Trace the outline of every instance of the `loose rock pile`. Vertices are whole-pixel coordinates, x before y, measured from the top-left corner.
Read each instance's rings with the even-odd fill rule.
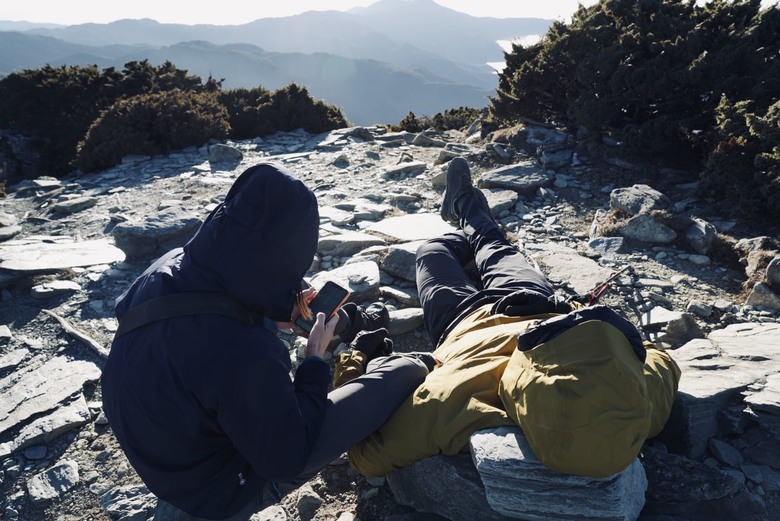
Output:
[[[148,519],[155,503],[119,449],[101,409],[98,379],[116,325],[112,303],[158,254],[185,242],[245,168],[267,159],[280,162],[300,176],[317,195],[321,208],[320,243],[309,275],[315,287],[331,279],[349,287],[356,303],[381,299],[391,308],[391,330],[398,350],[429,350],[414,282],[414,252],[419,242],[451,228],[438,217],[447,160],[460,155],[468,158],[494,214],[511,238],[566,295],[585,293],[617,272],[621,273],[601,302],[620,309],[652,339],[670,349],[683,370],[679,396],[665,433],[649,442],[627,475],[614,477],[600,518],[683,519],[774,519],[780,502],[780,262],[777,229],[758,229],[708,212],[708,201],[696,197],[694,174],[657,168],[645,177],[648,166],[576,154],[567,135],[538,127],[523,130],[521,139],[481,140],[478,131],[410,134],[359,127],[318,135],[294,132],[248,141],[187,150],[164,157],[127,157],[121,166],[98,174],[59,180],[45,177],[9,187],[0,214],[0,518],[17,520]],[[477,433],[472,441],[472,454],[430,458],[382,479],[364,479],[339,460],[278,505],[256,515],[255,519],[391,519],[453,519],[545,518],[560,502],[559,518],[593,516],[597,505],[586,501],[601,484],[584,485],[535,467],[533,457],[520,458],[528,470],[511,483],[515,496],[500,489],[505,482],[496,468],[517,469],[523,438],[503,431]],[[301,342],[284,334],[295,362]],[[546,478],[558,495],[542,497]],[[493,450],[497,439],[507,453]]]

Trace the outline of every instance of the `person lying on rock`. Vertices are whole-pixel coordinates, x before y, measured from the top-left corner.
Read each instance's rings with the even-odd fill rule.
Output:
[[[315,294],[302,283],[317,250],[319,221],[317,201],[312,191],[282,166],[260,163],[239,175],[223,202],[214,209],[188,244],[158,258],[117,300],[115,311],[120,325],[102,375],[103,407],[115,436],[139,476],[159,500],[155,520],[244,520],[297,487],[384,423],[397,406],[422,382],[429,371],[423,359],[398,355],[384,356],[388,311],[381,305],[363,309],[349,303],[330,319],[320,312],[307,340],[305,356],[291,380],[290,352],[277,334],[277,329],[288,329]],[[374,359],[364,375],[330,392],[330,365],[322,357],[335,335],[366,350]],[[373,330],[373,336],[355,337],[364,329]]]
[[[437,366],[378,431],[349,450],[350,463],[364,475],[380,476],[435,454],[451,455],[468,450],[470,436],[480,429],[519,425],[539,461],[553,471],[596,478],[609,476],[626,468],[638,454],[645,439],[659,434],[668,418],[681,373],[669,354],[644,341],[632,323],[603,305],[574,309],[556,294],[550,283],[508,240],[493,219],[484,194],[473,186],[468,163],[462,158],[454,158],[449,165],[441,215],[444,220],[458,224],[460,229],[423,243],[416,253],[416,279],[427,330],[435,347]]]

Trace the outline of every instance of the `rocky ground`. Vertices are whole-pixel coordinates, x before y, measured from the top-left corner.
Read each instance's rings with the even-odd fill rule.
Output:
[[[185,240],[227,191],[235,177],[251,165],[273,158],[300,176],[317,194],[323,217],[320,252],[312,267],[311,277],[345,277],[359,299],[382,298],[394,311],[395,348],[402,351],[432,350],[423,330],[410,270],[414,241],[426,238],[441,228],[438,216],[446,160],[457,155],[466,156],[510,238],[568,295],[583,291],[617,271],[625,269],[601,302],[621,309],[652,338],[673,349],[734,323],[769,324],[780,322],[770,292],[759,302],[744,283],[761,279],[771,253],[754,259],[747,273],[737,241],[765,237],[759,251],[771,251],[780,230],[775,223],[747,223],[716,212],[717,203],[696,196],[696,174],[572,153],[564,135],[540,129],[524,133],[521,141],[492,142],[470,133],[386,134],[379,129],[355,128],[317,137],[299,132],[151,158],[127,158],[123,165],[102,173],[57,180],[45,178],[12,186],[0,204],[0,289],[0,520],[148,519],[154,504],[117,445],[101,409],[99,371],[117,323],[112,314],[113,300],[164,250]],[[384,479],[364,479],[342,460],[334,462],[307,485],[255,519],[296,520],[405,520],[444,519],[398,503]],[[666,225],[683,238],[693,215],[711,225],[708,247],[702,250],[679,238],[665,242],[625,239],[622,244],[590,242],[595,229],[620,229],[622,215],[609,209],[616,189],[644,182],[665,196]],[[765,513],[778,503],[777,475],[760,482],[742,479],[744,489],[764,502]],[[501,168],[522,164],[524,169],[509,172],[514,179],[501,182]],[[295,338],[287,335],[293,359],[296,352]],[[567,271],[565,259],[571,259],[576,269]],[[539,145],[543,154],[528,154]]]

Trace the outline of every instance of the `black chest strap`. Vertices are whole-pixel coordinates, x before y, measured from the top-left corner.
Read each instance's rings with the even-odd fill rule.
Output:
[[[114,336],[116,338],[132,330],[156,321],[187,315],[206,314],[214,314],[232,317],[251,325],[263,325],[264,316],[250,311],[230,295],[218,292],[185,292],[167,295],[146,301],[128,310],[120,319],[118,328]]]

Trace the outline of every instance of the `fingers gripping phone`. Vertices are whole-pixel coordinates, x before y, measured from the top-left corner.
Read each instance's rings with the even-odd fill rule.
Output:
[[[309,304],[312,314],[312,319],[307,320],[300,314],[295,321],[295,325],[307,334],[308,336],[316,320],[317,313],[321,312],[325,314],[327,320],[342,306],[349,296],[349,291],[333,282],[328,281],[317,293],[313,300]]]

